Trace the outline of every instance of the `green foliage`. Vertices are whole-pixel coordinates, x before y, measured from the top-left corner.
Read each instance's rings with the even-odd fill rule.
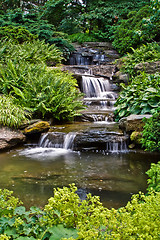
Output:
[[[30,117],[30,114],[23,109],[20,105],[16,104],[15,103],[13,98],[2,95],[0,95],[0,125],[5,126],[17,128],[25,121]]]
[[[74,33],[76,34],[69,35],[69,39],[73,42],[77,42],[81,44],[81,43],[86,42],[90,42],[94,41],[95,43],[96,39],[95,40],[94,36],[91,35],[86,33]]]
[[[0,65],[0,92],[4,94],[11,94],[21,106],[28,110],[33,112],[33,116],[47,118],[52,117],[60,121],[68,120],[72,119],[76,115],[77,115],[79,110],[82,110],[83,106],[80,100],[82,94],[80,94],[77,88],[76,89],[77,84],[75,79],[69,74],[57,69],[50,69],[45,66],[47,65],[33,65],[22,62],[18,64],[9,60],[6,61],[6,66]]]
[[[146,196],[143,194],[133,195],[131,202],[128,202],[126,206],[116,211],[114,209],[109,212],[108,215],[108,221],[106,239],[117,239],[115,240],[122,239],[122,240],[129,239],[159,239],[160,229],[159,231],[159,226],[160,216],[159,218],[160,208],[159,204],[160,202],[160,192],[155,195],[153,194]]]
[[[26,62],[35,64],[44,63],[48,64],[49,65],[55,65],[61,62],[62,58],[62,54],[56,46],[54,45],[45,44],[44,41],[36,40],[31,41],[33,42],[25,42],[21,44],[15,44],[14,42],[10,41],[2,41],[0,44],[0,62],[5,63],[6,60],[11,60],[17,63]]]
[[[5,40],[6,39],[10,39],[8,40],[12,39],[16,43],[22,43],[26,41],[32,41],[32,40],[37,38],[37,36],[30,33],[26,28],[22,27],[7,26],[5,27],[0,27],[0,37],[1,41]]]
[[[145,173],[148,175],[149,179],[148,178],[147,182],[149,185],[147,189],[149,193],[150,192],[154,191],[156,192],[160,192],[160,160],[157,164],[153,163],[151,163],[151,168]]]
[[[106,214],[105,209],[100,202],[98,197],[88,194],[86,200],[81,201],[77,193],[76,194],[77,189],[73,183],[69,188],[63,187],[63,189],[58,188],[54,190],[54,197],[50,198],[47,205],[45,207],[44,211],[46,212],[45,221],[48,224],[53,224],[62,223],[69,227],[76,227],[78,230],[78,235],[79,235],[78,239],[101,239],[104,234],[102,226],[107,224],[106,218]]]
[[[160,152],[160,119],[160,107],[158,107],[153,115],[150,119],[145,120],[145,126],[144,126],[142,134],[143,134],[142,142],[142,146],[145,147],[146,150],[151,151],[158,151]]]
[[[14,197],[13,195],[12,197],[13,192],[6,189],[2,190],[1,188],[0,191],[0,217],[6,216],[10,215],[9,216],[13,214],[13,212],[17,206],[18,207],[21,203],[22,205],[22,202],[18,200],[20,199]]]
[[[43,17],[47,19],[51,23],[55,25],[59,30],[67,32],[68,34],[85,33],[90,33],[92,38],[92,31],[98,39],[103,41],[108,40],[113,35],[113,31],[109,28],[117,22],[117,19],[126,18],[127,14],[133,9],[136,10],[143,6],[149,2],[148,0],[144,1],[136,0],[125,1],[125,0],[121,1],[115,0],[103,1],[105,0],[97,1],[81,1],[84,2],[80,4],[80,1],[76,1],[66,0],[68,1],[60,0],[56,1],[47,1],[44,7]],[[105,35],[105,39],[103,38]]]
[[[131,13],[128,15],[128,19],[123,20],[115,27],[113,39],[113,46],[122,54],[126,53],[131,51],[131,48],[134,48],[148,42],[158,41],[160,36],[159,34],[160,30],[160,8],[157,4],[155,9],[154,3],[153,5],[151,1],[151,3],[148,7],[147,5],[142,8],[137,12]]]
[[[135,73],[134,69],[135,65],[139,63],[150,62],[158,61],[160,58],[160,46],[156,43],[149,43],[145,45],[143,45],[139,48],[133,49],[132,47],[132,53],[128,53],[125,57],[121,58],[121,60],[123,64],[120,71],[128,73],[131,76],[129,77],[136,76],[134,75],[138,73]],[[145,72],[145,69],[144,70]]]
[[[4,35],[4,39],[14,39],[19,42],[28,41],[26,40],[31,41],[33,38],[45,41],[45,43],[54,44],[58,47],[63,54],[66,59],[69,56],[70,52],[74,50],[73,46],[70,43],[67,39],[67,34],[60,33],[55,31],[55,27],[51,24],[49,24],[47,20],[40,18],[39,14],[35,13],[30,13],[24,14],[24,12],[19,10],[16,11],[8,12],[8,14],[3,15],[5,16],[0,16],[0,26],[2,26],[2,30],[3,30],[4,28],[5,32],[2,31],[2,36]],[[27,34],[30,34],[30,38],[33,37],[30,40]],[[19,30],[19,31],[16,29],[22,29],[21,31]]]
[[[0,215],[0,229],[1,239],[19,239],[32,240],[36,239],[43,240],[43,239],[54,240],[70,239],[89,240],[98,239],[96,240],[112,239],[116,240],[123,239],[121,240],[130,239],[159,239],[160,229],[159,231],[160,211],[160,192],[152,193],[152,192],[147,196],[141,193],[133,196],[131,201],[124,207],[117,210],[113,209],[110,210],[103,207],[98,198],[88,194],[85,200],[81,201],[76,193],[77,189],[74,184],[71,184],[69,188],[65,187],[56,189],[54,191],[54,197],[50,198],[48,203],[43,210],[32,206],[29,211],[26,211],[25,207],[21,206],[17,206],[13,203],[14,207],[10,213]],[[9,194],[11,200],[11,193],[7,190],[1,190],[5,202],[6,198],[5,193]],[[11,201],[15,202],[14,196]]]
[[[127,86],[122,85],[123,89],[118,98],[115,105],[117,108],[115,112],[115,117],[117,121],[121,118],[127,116],[131,114],[152,114],[157,111],[157,107],[160,107],[160,75],[158,74],[148,75],[144,73],[141,74],[133,79],[132,80],[131,84]]]

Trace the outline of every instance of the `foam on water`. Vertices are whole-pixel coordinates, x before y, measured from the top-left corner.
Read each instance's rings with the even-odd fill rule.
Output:
[[[40,147],[37,147],[33,148],[28,148],[23,150],[19,152],[19,155],[24,155],[26,157],[34,159],[42,160],[48,158],[52,158],[60,156],[65,155],[71,152],[71,150],[60,148],[50,148]]]

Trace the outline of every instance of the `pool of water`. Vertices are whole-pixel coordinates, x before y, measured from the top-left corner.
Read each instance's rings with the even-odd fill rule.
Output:
[[[5,153],[0,153],[0,188],[7,188],[14,191],[14,195],[18,196],[24,203],[27,208],[33,205],[39,206],[43,206],[47,203],[47,199],[53,195],[53,188],[67,186],[71,183],[75,183],[78,188],[78,193],[83,200],[89,192],[95,195],[99,195],[101,200],[105,206],[109,208],[113,207],[117,208],[121,206],[124,206],[134,193],[138,193],[140,190],[144,192],[146,191],[147,183],[147,177],[145,173],[150,167],[151,162],[158,162],[160,155],[141,152],[113,153],[104,154],[104,152],[74,152],[70,150],[49,148],[41,148],[36,146],[30,146],[26,145],[25,147],[9,151]]]

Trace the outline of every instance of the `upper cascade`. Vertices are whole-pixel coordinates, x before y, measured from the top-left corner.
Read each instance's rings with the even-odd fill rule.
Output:
[[[67,65],[104,65],[114,61],[115,59],[119,58],[119,57],[118,53],[114,50],[111,44],[106,42],[86,42],[88,43],[84,43],[81,45],[75,44],[75,51],[71,54],[70,58],[67,63]]]

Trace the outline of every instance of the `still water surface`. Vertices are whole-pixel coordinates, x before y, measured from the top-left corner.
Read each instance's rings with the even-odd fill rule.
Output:
[[[90,192],[95,195],[99,195],[104,205],[109,208],[113,207],[117,208],[121,206],[124,206],[131,197],[133,193],[138,193],[140,190],[145,192],[147,186],[146,181],[147,177],[145,173],[150,167],[151,162],[155,162],[158,161],[159,155],[146,153],[139,153],[133,152],[114,154],[113,153],[105,154],[98,152],[74,152],[70,150],[49,148],[30,147],[26,146],[26,148],[8,151],[7,153],[0,153],[0,188],[7,188],[14,191],[14,194],[22,200],[27,208],[33,205],[39,206],[43,206],[47,203],[47,199],[53,195],[53,188],[67,186],[71,183],[76,183],[80,197],[84,200],[86,194]]]

